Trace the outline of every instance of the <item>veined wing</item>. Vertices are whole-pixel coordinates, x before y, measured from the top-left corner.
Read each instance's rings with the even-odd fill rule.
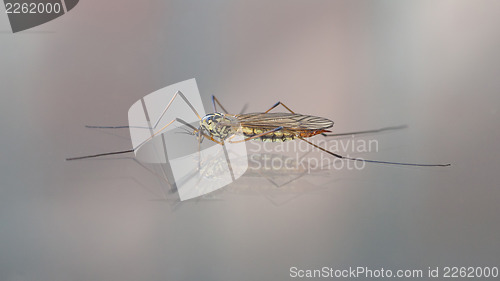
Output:
[[[333,121],[325,118],[314,116],[291,113],[249,113],[247,114],[240,114],[235,116],[242,126],[256,128],[268,128],[270,129],[282,126],[287,130],[295,130],[299,131],[308,130],[321,130],[329,128],[333,126]]]

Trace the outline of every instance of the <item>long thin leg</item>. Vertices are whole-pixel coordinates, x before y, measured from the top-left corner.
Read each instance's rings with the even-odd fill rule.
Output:
[[[300,139],[321,150],[325,152],[338,158],[343,159],[355,161],[362,161],[372,163],[386,164],[395,165],[412,166],[433,167],[444,167],[452,165],[450,164],[419,164],[409,163],[393,162],[381,161],[373,160],[369,160],[357,158],[352,158],[343,156],[332,152],[309,141],[301,137],[297,137]]]
[[[178,118],[171,121],[170,122],[148,138],[142,142],[137,146],[133,149],[135,150],[145,143],[150,140],[157,135],[167,128],[170,125],[174,122],[176,121],[185,125],[189,127],[195,131],[199,131],[195,127],[183,120],[179,118]],[[212,141],[221,145],[223,145],[223,142],[220,142],[214,139],[213,137],[206,134],[200,131],[199,132],[200,134],[206,138],[207,138]]]
[[[363,134],[376,133],[385,131],[396,130],[407,128],[407,125],[401,125],[399,126],[386,127],[382,128],[373,130],[357,131],[355,132],[339,133],[331,134],[324,133],[320,134],[326,137],[335,137],[339,136],[356,135]]]
[[[200,121],[201,119],[201,118],[197,111],[196,111],[194,107],[187,99],[181,91],[177,91],[172,98],[155,123],[153,127],[154,130],[158,124],[161,120],[164,115],[174,100],[177,96],[180,96],[197,116]]]
[[[289,112],[294,113],[296,112],[293,111],[284,104],[281,102],[279,101],[270,108],[266,111],[263,113],[267,113],[278,106],[279,105],[281,105],[286,108]]]
[[[216,106],[216,102],[219,105],[224,112],[224,113],[228,114],[228,112],[222,105],[217,98],[213,95],[212,96],[212,102],[214,110],[214,112],[217,112]]]
[[[177,96],[180,96],[190,108],[198,118],[198,119],[202,120],[200,116],[194,107],[188,100],[181,91],[177,91],[174,95],[161,114],[157,120],[154,124],[152,128],[148,127],[134,126],[87,126],[84,127],[91,128],[112,129],[132,128],[151,129],[156,129],[157,126],[165,114],[166,112]]]
[[[97,157],[110,155],[121,154],[127,153],[134,152],[134,149],[130,149],[132,150],[128,150],[122,151],[112,152],[97,154],[85,156],[77,157],[66,158],[65,160],[67,161],[85,159],[89,158],[93,158]]]
[[[179,118],[176,118],[163,127],[155,133],[153,134],[131,150],[126,150],[122,151],[112,152],[98,154],[79,157],[74,157],[65,159],[68,161],[73,160],[77,160],[97,157],[111,155],[128,153],[133,152],[145,143],[160,133],[164,130],[174,122],[176,121],[185,125],[189,127],[194,130],[198,130],[195,127],[183,120]],[[211,140],[220,144],[220,142],[218,142],[211,137],[203,133],[200,133],[204,136]]]
[[[86,128],[90,128],[107,129],[117,129],[130,128],[147,129],[153,129],[149,127],[137,126],[101,126],[85,125]]]
[[[281,126],[276,128],[262,133],[251,137],[246,138],[242,140],[234,141],[229,140],[228,142],[231,143],[237,143],[246,142],[246,141],[261,137],[268,134],[273,133],[275,132],[283,129],[283,126]]]
[[[201,135],[210,140],[220,145],[224,145],[224,142],[221,142],[214,139],[213,137],[206,134],[202,132],[201,131]]]

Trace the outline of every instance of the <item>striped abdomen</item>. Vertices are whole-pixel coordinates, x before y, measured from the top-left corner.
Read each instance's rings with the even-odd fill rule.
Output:
[[[287,130],[282,130],[270,133],[254,139],[267,142],[283,142],[296,139],[298,136],[305,138],[313,136],[321,133],[327,130],[293,130],[295,131]],[[245,137],[252,137],[264,133],[273,129],[267,128],[262,129],[258,128],[246,127],[242,127],[242,132]]]

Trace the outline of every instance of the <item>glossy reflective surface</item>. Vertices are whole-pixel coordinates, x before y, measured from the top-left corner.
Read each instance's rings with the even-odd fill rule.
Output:
[[[426,270],[430,266],[496,266],[500,265],[498,161],[500,86],[500,36],[497,1],[444,1],[394,2],[345,2],[317,1],[310,5],[301,1],[208,3],[191,1],[119,2],[88,0],[79,3],[68,15],[25,33],[11,34],[6,17],[0,17],[1,63],[0,84],[2,88],[1,116],[0,257],[0,280],[287,280],[292,266],[303,268],[364,266]],[[308,171],[300,166],[294,171],[250,169],[242,178],[207,197],[179,204],[175,193],[163,181],[131,159],[103,159],[66,163],[67,157],[132,148],[128,132],[86,129],[84,125],[126,125],[128,108],[140,98],[160,88],[195,76],[207,111],[211,113],[210,94],[215,94],[227,109],[237,114],[247,104],[246,112],[264,111],[280,100],[299,113],[321,116],[335,121],[334,133],[407,124],[407,129],[363,137],[378,139],[379,151],[350,155],[392,161],[452,163],[451,168],[413,168],[373,165],[357,170]]]

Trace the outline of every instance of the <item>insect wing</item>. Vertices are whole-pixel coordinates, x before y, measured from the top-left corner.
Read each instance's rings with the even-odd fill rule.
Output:
[[[333,126],[333,121],[325,118],[314,116],[290,113],[250,113],[246,114],[235,115],[243,127],[262,128],[274,128],[282,126],[285,130],[321,130],[329,128]]]

